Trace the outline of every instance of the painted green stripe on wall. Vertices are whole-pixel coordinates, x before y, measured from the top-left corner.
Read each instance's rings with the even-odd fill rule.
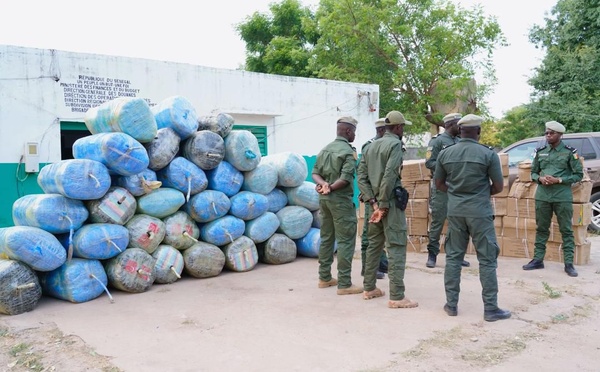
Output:
[[[12,206],[15,200],[25,195],[32,194],[40,194],[44,193],[37,183],[37,173],[33,174],[29,174],[25,173],[23,163],[19,168],[19,164],[15,163],[0,163],[0,195],[0,227],[6,227],[14,225],[12,218]],[[40,164],[40,168],[46,164]],[[17,175],[17,167],[20,170]]]

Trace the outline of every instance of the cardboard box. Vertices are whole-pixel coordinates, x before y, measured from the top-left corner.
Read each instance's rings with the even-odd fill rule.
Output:
[[[492,206],[494,215],[497,216],[503,216],[507,215],[507,199],[506,197],[502,197],[498,198],[494,196],[491,199]]]
[[[416,236],[410,235],[408,236],[407,247],[407,251],[410,251],[419,253],[423,253],[427,252],[427,245],[429,241],[427,236]]]
[[[535,218],[535,199],[520,199],[509,197],[506,198],[507,202],[507,210],[506,215],[509,216],[524,218]]]
[[[591,241],[586,241],[582,244],[575,246],[574,257],[574,265],[585,265],[589,263],[591,251]],[[563,263],[564,261],[564,253],[562,249],[562,244],[554,242],[549,242],[546,246],[546,251],[544,259],[546,261],[560,262]]]
[[[531,174],[531,167],[532,163],[531,160],[527,160],[520,162],[517,167],[518,167],[518,180],[521,182],[530,182],[532,181]]]
[[[430,193],[431,185],[430,181],[414,181],[412,182],[403,182],[403,187],[405,187],[409,193],[410,199],[430,199]]]
[[[431,171],[425,167],[425,159],[419,159],[417,160],[409,160],[403,161],[401,172],[401,176],[402,182],[410,182],[430,180],[431,178]]]
[[[511,188],[508,196],[511,197],[521,199],[535,199],[535,195],[537,188],[538,184],[533,182],[522,182],[519,180],[514,182]]]
[[[408,235],[421,236],[428,236],[428,218],[407,218],[407,225]]]
[[[503,176],[508,178],[509,174],[509,157],[508,153],[499,153],[497,154],[499,158]]]
[[[429,212],[429,199],[409,199],[405,213],[407,218],[411,217],[412,218],[428,218]]]
[[[589,179],[587,180],[583,180],[580,182],[572,185],[573,203],[587,203],[590,201],[591,193],[593,187],[592,183]]]
[[[573,211],[572,226],[587,226],[591,223],[591,219],[593,214],[592,205],[591,203],[584,203],[582,204],[578,203],[573,205]],[[556,215],[553,214],[552,222],[557,223]]]
[[[522,238],[516,238],[504,236],[501,238],[502,244],[501,255],[507,257],[525,258],[530,259],[533,257],[534,249],[534,244],[533,240],[529,240]]]

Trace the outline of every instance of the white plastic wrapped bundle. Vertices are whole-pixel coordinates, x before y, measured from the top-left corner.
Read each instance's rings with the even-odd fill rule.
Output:
[[[198,128],[198,116],[195,109],[189,100],[181,96],[174,96],[164,99],[152,108],[158,128],[172,128],[179,136],[183,140],[191,136]]]
[[[261,161],[255,169],[244,173],[244,180],[242,186],[242,190],[256,192],[265,195],[269,194],[277,185],[278,177],[277,170],[273,164]]]
[[[273,164],[277,170],[278,176],[278,180],[277,185],[283,187],[296,187],[301,185],[305,180],[307,178],[308,172],[306,161],[303,157],[295,153],[289,152],[282,152],[276,154],[268,155],[263,158],[266,163]]]
[[[126,176],[138,174],[148,167],[149,163],[148,153],[143,145],[130,136],[124,133],[100,133],[77,139],[73,145],[73,155],[75,159],[86,159],[95,160],[101,162],[112,172],[116,174]]]
[[[250,171],[256,168],[261,159],[261,154],[257,138],[249,131],[245,130],[233,130],[224,138],[225,152],[224,160],[230,163],[237,169],[241,171]]]
[[[149,159],[149,164],[148,168],[155,171],[163,168],[169,164],[175,157],[179,151],[181,139],[173,129],[169,128],[163,128],[158,130],[157,135],[152,141],[144,145],[147,151]]]
[[[245,230],[244,235],[252,239],[255,243],[259,243],[264,241],[270,238],[277,230],[280,224],[279,220],[275,214],[271,212],[266,212],[258,217],[252,220],[246,222]]]
[[[122,132],[127,134],[142,143],[150,142],[156,135],[158,128],[153,114],[147,102],[142,98],[120,97],[104,103],[99,106],[91,108],[86,112],[84,119],[87,128],[92,134],[114,132]]]
[[[164,238],[165,234],[165,225],[163,221],[155,217],[143,214],[136,214],[125,225],[129,231],[130,238],[129,247],[140,248],[151,254],[153,253]]]
[[[314,228],[311,227],[307,234],[296,241],[297,250],[298,254],[306,257],[317,258],[319,252],[321,239],[320,238],[320,229]]]
[[[21,197],[13,203],[12,212],[13,221],[15,225],[29,226],[38,227],[52,233],[65,233],[80,228],[87,219],[89,215],[88,211],[82,201],[71,199],[59,194],[32,194]]]
[[[175,157],[171,163],[161,170],[157,172],[157,177],[162,183],[163,187],[167,187],[177,189],[186,195],[186,200],[189,200],[189,196],[194,195],[206,189],[208,185],[208,181],[205,173],[203,170],[187,159],[183,157]]]
[[[208,189],[220,191],[229,197],[234,195],[239,192],[243,182],[244,177],[243,174],[227,161],[223,160],[216,168],[206,171],[206,174],[208,182]]]
[[[224,113],[219,113],[215,115],[210,115],[199,117],[198,122],[198,130],[208,130],[217,134],[223,138],[227,137],[231,131],[234,124],[234,120],[232,116],[228,114]]]
[[[108,282],[106,274],[100,261],[80,258],[75,258],[66,262],[61,266],[53,271],[40,274],[40,281],[44,294],[56,298],[76,303],[83,303],[94,299],[100,296],[106,290],[108,294],[106,287]]]
[[[162,187],[137,198],[137,206],[136,213],[140,214],[144,214],[162,219],[176,212],[181,206],[185,204],[185,197],[182,192],[173,188]]]
[[[86,205],[90,214],[89,220],[94,223],[109,223],[123,225],[129,221],[134,214],[137,206],[137,202],[134,196],[124,188],[120,187],[110,187],[105,195],[99,199],[86,202]]]
[[[42,295],[42,290],[36,274],[30,267],[16,260],[0,259],[0,314],[12,315],[16,315],[30,311],[34,309]]]
[[[145,169],[145,170],[135,175],[129,176],[119,176],[116,178],[117,182],[116,181],[117,185],[126,189],[134,196],[140,196],[150,192],[155,189],[159,188],[162,184],[162,182],[158,181],[156,174],[153,170]]]
[[[225,151],[224,140],[217,134],[206,130],[196,132],[184,142],[183,149],[183,156],[204,170],[214,169],[223,160]]]
[[[201,240],[218,246],[222,246],[232,242],[243,235],[245,229],[245,225],[244,221],[236,217],[229,215],[227,215],[207,223],[201,227],[200,232]]]
[[[108,283],[113,287],[126,292],[135,293],[141,293],[147,291],[155,281],[155,277],[154,268],[156,261],[149,253],[142,249],[138,248],[129,248],[112,259],[106,261],[105,268],[108,279]]]
[[[257,244],[257,248],[259,255],[259,261],[269,264],[283,264],[291,262],[296,259],[297,253],[296,243],[284,234],[276,233],[264,242]]]
[[[268,207],[268,199],[264,195],[247,191],[242,191],[230,198],[231,202],[231,206],[229,213],[237,217],[246,221],[251,220],[258,217],[267,211]]]
[[[255,267],[258,262],[258,253],[254,242],[249,238],[245,236],[242,236],[231,243],[226,245],[223,249],[226,258],[225,265],[230,271],[243,272],[251,270]]]
[[[225,263],[225,256],[222,250],[218,247],[212,244],[204,242],[199,242],[184,251],[183,250],[184,268],[185,272],[194,277],[199,278],[207,278],[219,275],[223,270]]]
[[[67,253],[62,245],[55,236],[48,232],[37,227],[21,226],[11,226],[13,227],[0,228],[0,258],[7,258],[20,261],[28,265],[33,269],[37,271],[51,271],[62,265],[66,261]]]
[[[321,227],[322,221],[322,217],[320,213],[320,210],[317,210],[312,212],[313,218],[313,222],[311,227],[317,228],[320,229]]]
[[[198,240],[200,232],[198,226],[192,218],[188,214],[183,211],[178,211],[173,214],[163,219],[166,233],[162,243],[167,244],[179,250],[184,250],[195,244]]]
[[[295,205],[304,207],[311,211],[315,211],[320,208],[319,203],[319,195],[315,188],[316,184],[308,181],[304,181],[301,185],[291,188],[285,188],[283,189],[287,196],[289,205]]]
[[[83,226],[75,232],[72,239],[73,251],[73,256],[88,259],[104,260],[114,257],[128,248],[129,240],[129,232],[127,228],[121,225],[105,223],[91,223]]]
[[[311,227],[313,218],[312,213],[306,208],[298,206],[286,206],[276,213],[277,217],[279,218],[280,224],[278,231],[279,232],[283,233],[292,239],[298,239],[306,235]]]
[[[268,211],[271,212],[276,213],[287,205],[288,203],[287,195],[280,189],[276,188],[266,195],[269,204]]]
[[[231,206],[231,200],[222,192],[214,190],[205,190],[191,197],[189,201],[183,206],[183,210],[191,216],[196,221],[202,223],[212,221],[225,215],[229,210]]]
[[[154,268],[155,278],[155,282],[161,284],[170,284],[180,279],[184,266],[183,255],[175,248],[169,245],[160,244],[151,256],[156,260]]]
[[[111,185],[111,178],[108,170],[106,166],[98,161],[86,159],[70,159],[46,165],[41,169],[37,179],[38,184],[46,194],[53,194],[57,193],[72,199],[87,200],[92,200],[101,198],[107,191]]]

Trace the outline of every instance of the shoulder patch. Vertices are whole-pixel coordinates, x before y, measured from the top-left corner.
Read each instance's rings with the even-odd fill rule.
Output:
[[[576,153],[577,151],[577,149],[573,147],[566,144],[565,143],[565,148],[566,148],[572,152],[572,153]]]
[[[480,143],[479,143],[480,145],[490,150],[493,150],[493,147],[492,146],[488,146],[484,144]]]
[[[539,147],[534,150],[534,152],[537,152],[542,150],[546,148],[548,146],[546,145]]]
[[[442,150],[455,145],[456,144],[451,144],[447,145],[444,145],[442,148]]]

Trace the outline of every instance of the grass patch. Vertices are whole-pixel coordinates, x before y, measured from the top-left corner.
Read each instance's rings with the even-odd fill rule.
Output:
[[[466,351],[460,356],[462,360],[471,362],[480,366],[485,366],[496,365],[513,356],[520,353],[526,349],[528,340],[533,339],[539,339],[540,335],[536,333],[521,333],[516,336],[494,341],[488,344],[484,347],[480,349],[470,349]]]
[[[30,345],[26,343],[20,343],[16,345],[15,345],[10,349],[9,353],[12,357],[16,357],[24,351],[30,348]]]
[[[7,337],[9,334],[9,329],[4,327],[0,327],[0,337]]]
[[[558,291],[551,287],[548,283],[544,282],[542,282],[542,284],[544,288],[544,290],[547,296],[552,299],[558,298],[561,296],[561,292]]]
[[[428,355],[429,351],[434,348],[438,348],[449,349],[454,347],[457,340],[465,339],[468,336],[462,331],[460,327],[455,327],[446,331],[436,331],[431,338],[419,341],[418,345],[402,354],[405,358],[414,358]]]

